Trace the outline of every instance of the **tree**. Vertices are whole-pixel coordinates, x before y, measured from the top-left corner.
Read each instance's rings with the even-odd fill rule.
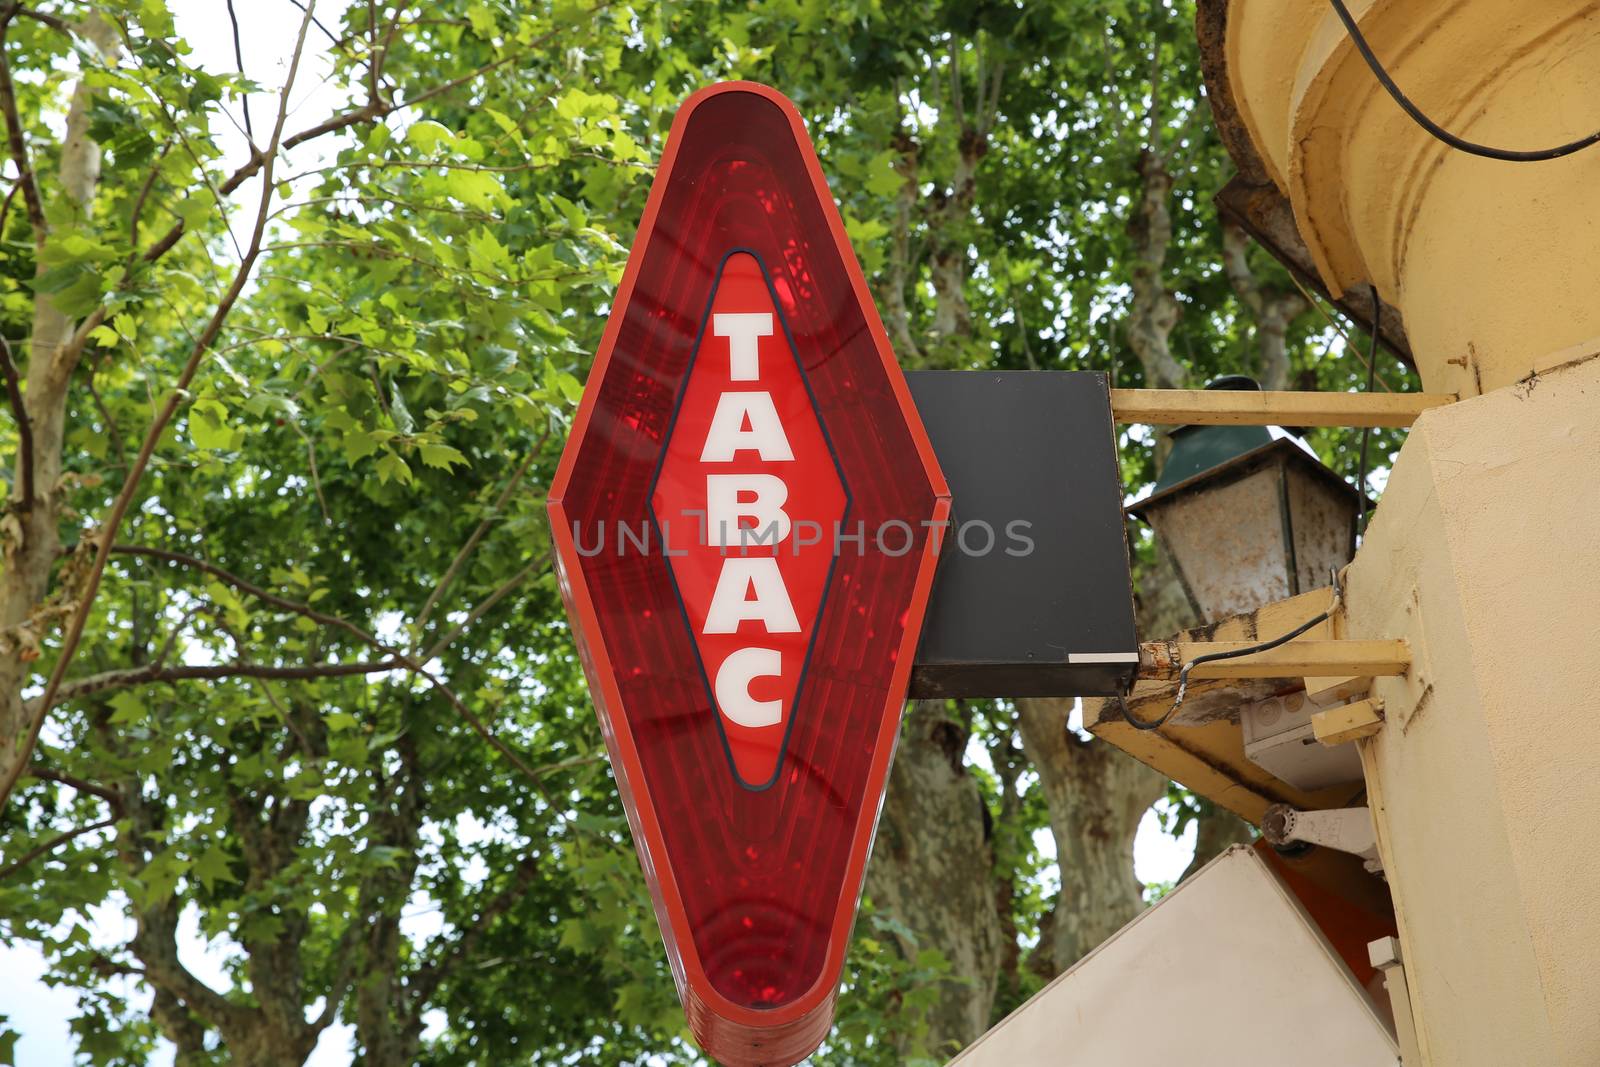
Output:
[[[1344,363],[1319,358],[1322,320],[1294,310],[1274,268],[1223,235],[1210,205],[1223,163],[1205,114],[1186,6],[785,0],[767,4],[445,1],[429,5],[354,3],[332,25],[309,0],[282,0],[301,42],[327,51],[348,103],[324,117],[294,113],[290,85],[257,86],[244,72],[195,67],[159,0],[0,2],[0,100],[8,132],[0,214],[0,330],[13,419],[0,441],[15,454],[0,591],[0,932],[45,950],[56,978],[81,991],[80,1046],[91,1063],[141,1063],[159,1035],[188,1063],[299,1063],[335,1019],[353,1025],[360,1063],[695,1062],[550,569],[542,500],[673,109],[699,83],[743,75],[774,82],[805,112],[900,357],[910,366],[1102,369],[1119,385],[1193,384],[1220,372],[1279,365],[1339,389],[1355,380]],[[836,1029],[819,1059],[850,1064],[945,1058],[1139,910],[1130,849],[1140,818],[1168,784],[1111,748],[1068,731],[1069,701],[920,702],[907,713]],[[1134,541],[1144,631],[1167,633],[1187,623],[1152,541]],[[185,967],[179,930],[192,928],[227,951],[229,983],[210,986]],[[1122,451],[1129,492],[1152,481],[1158,441],[1129,431]],[[135,932],[119,945],[92,942],[87,913],[120,908]],[[1355,465],[1349,440],[1326,431],[1315,440],[1344,469]],[[225,160],[218,133],[234,117],[250,143]]]
[[[0,11],[10,169],[3,309],[18,461],[6,523],[0,779],[6,788],[0,903],[7,937],[30,937],[51,953],[57,976],[86,990],[81,1047],[96,1063],[139,1059],[156,1032],[177,1045],[179,1062],[300,1063],[335,1017],[353,1023],[364,1064],[417,1063],[425,1012],[476,995],[484,955],[512,944],[543,982],[510,1022],[474,1012],[480,1043],[512,1049],[532,1031],[545,1048],[582,1047],[610,1027],[618,1049],[666,1043],[681,1027],[662,962],[642,930],[620,819],[555,596],[538,487],[551,469],[624,247],[579,201],[614,202],[636,216],[663,107],[641,88],[630,102],[580,87],[617,69],[624,14],[579,5],[439,4],[423,12],[356,4],[331,28],[305,3],[284,86],[263,92],[239,74],[193,68],[162,3],[128,3]],[[352,103],[328,116],[291,117],[288,104],[308,39],[324,37]],[[189,920],[232,949],[231,988],[209,988],[179,958],[177,929]],[[135,929],[124,945],[91,946],[83,916],[100,902],[125,908]],[[220,159],[214,125],[246,99],[255,104],[245,157]],[[440,916],[433,937],[408,935],[405,910],[420,898]],[[106,981],[132,974],[154,995],[148,1016]],[[334,154],[312,164],[301,147],[325,142]],[[595,913],[609,885],[628,904]],[[635,1002],[620,1024],[608,1009],[619,996]],[[64,109],[65,137],[56,147],[51,117]],[[552,102],[531,111],[520,104],[529,91]],[[448,1060],[450,1040],[425,1052]]]

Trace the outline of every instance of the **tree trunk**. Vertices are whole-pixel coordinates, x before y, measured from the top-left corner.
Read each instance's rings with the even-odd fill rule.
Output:
[[[358,955],[363,971],[354,978],[356,1043],[361,1052],[357,1062],[363,1067],[408,1067],[415,1063],[421,1040],[423,1004],[415,996],[422,992],[407,987],[402,957],[406,942],[401,926],[402,910],[409,900],[416,875],[423,788],[418,778],[415,740],[407,734],[396,743],[401,763],[384,784],[384,799],[371,815],[377,845],[394,849],[402,858],[392,868],[375,870],[362,886],[359,913],[367,920]]]
[[[1257,352],[1256,372],[1263,389],[1278,390],[1286,388],[1291,377],[1287,346],[1287,331],[1294,319],[1310,309],[1308,303],[1297,289],[1278,290],[1262,283],[1250,268],[1248,258],[1249,238],[1240,227],[1226,222],[1223,227],[1223,260],[1225,272],[1240,301],[1254,316]]]
[[[1251,828],[1242,819],[1208,801],[1201,801],[1201,812],[1196,818],[1197,828],[1195,854],[1190,864],[1185,868],[1179,880],[1186,879],[1234,844],[1249,843],[1252,839]]]
[[[887,278],[881,287],[879,303],[895,354],[902,365],[917,367],[922,361],[921,349],[912,335],[910,311],[906,299],[913,267],[911,249],[912,212],[921,197],[918,172],[918,145],[908,134],[898,133],[893,145],[898,154],[896,169],[904,181],[896,197],[894,221],[889,246]]]
[[[1103,741],[1081,739],[1066,726],[1073,702],[1065,699],[1026,699],[1018,702],[1019,724],[1027,753],[1041,776],[1061,873],[1062,889],[1051,919],[1048,950],[1051,969],[1057,973],[1072,965],[1136,915],[1144,906],[1142,888],[1133,871],[1133,844],[1143,814],[1165,793],[1167,779]]]
[[[60,503],[59,494],[68,392],[81,347],[73,344],[74,325],[46,293],[35,296],[23,414],[28,425],[18,431],[32,446],[19,451],[9,507],[0,523],[0,552],[4,558],[0,579],[0,782],[10,782],[28,756],[27,740],[36,723],[23,695],[47,631],[72,607],[72,589],[64,589],[53,604],[46,602],[59,549]],[[81,79],[74,90],[65,123],[58,177],[71,205],[83,213],[91,209],[100,170],[99,148],[89,135],[92,89]],[[75,29],[109,57],[120,51],[114,29],[96,14],[79,23]],[[41,256],[46,236],[43,218],[33,219],[37,275],[48,269]]]
[[[1160,151],[1149,147],[1141,153],[1138,168],[1142,180],[1141,197],[1128,226],[1135,246],[1131,285],[1133,293],[1125,334],[1143,369],[1147,388],[1180,388],[1186,383],[1189,374],[1172,354],[1169,341],[1182,307],[1165,285],[1165,265],[1173,230],[1169,201],[1174,183],[1165,157]]]
[[[866,893],[876,908],[895,917],[915,932],[917,942],[899,944],[908,959],[924,948],[939,948],[950,962],[952,971],[928,1020],[927,1052],[944,1059],[988,1030],[1004,944],[986,815],[979,788],[963,764],[968,726],[950,716],[943,701],[918,701],[911,706],[896,754],[866,880]]]

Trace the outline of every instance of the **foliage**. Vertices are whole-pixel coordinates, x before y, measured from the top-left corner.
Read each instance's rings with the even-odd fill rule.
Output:
[[[25,516],[21,473],[5,521],[7,579],[32,566],[40,591],[5,605],[15,709],[45,718],[39,745],[0,823],[0,937],[41,947],[57,981],[81,991],[80,1054],[88,1064],[146,1063],[158,1035],[178,1045],[181,1064],[299,1062],[335,1017],[355,1026],[361,1063],[695,1062],[550,570],[542,501],[673,109],[696,84],[742,75],[776,83],[806,113],[854,241],[909,365],[1106,370],[1120,386],[1144,383],[1127,338],[1140,155],[1153,140],[1172,154],[1174,230],[1165,280],[1183,305],[1172,343],[1192,380],[1251,368],[1250,328],[1223,274],[1212,196],[1228,169],[1204,114],[1187,4],[775,0],[765,4],[451,0],[415,7],[351,3],[340,22],[302,24],[349,101],[331,116],[285,116],[277,92],[234,71],[198,69],[162,0],[55,1],[26,13],[1,3],[8,82],[39,193],[37,210],[13,157],[0,233],[0,328],[35,404],[46,363],[62,367],[60,475]],[[1018,949],[996,1001],[997,1016],[1022,1002],[1044,979],[1024,963],[1054,902],[1035,835],[1049,820],[1006,704],[971,707],[976,773]],[[954,978],[942,950],[869,909],[859,924],[838,1025],[820,1059],[865,1065],[926,1056],[930,989]],[[1291,361],[1308,384],[1345,390],[1360,376],[1309,314],[1291,330]],[[180,925],[226,951],[229,985],[210,989],[178,957]],[[73,121],[100,150],[99,176],[81,200],[59,135]],[[225,159],[221,132],[248,95],[258,153]],[[1151,439],[1130,433],[1123,456],[1130,491],[1153,480]],[[1353,473],[1353,435],[1318,430],[1311,440],[1339,470]],[[131,935],[111,944],[92,932],[91,911],[126,915]],[[69,326],[60,349],[41,344],[53,314]],[[24,423],[11,421],[0,447],[20,456]],[[29,564],[29,538],[63,545]]]

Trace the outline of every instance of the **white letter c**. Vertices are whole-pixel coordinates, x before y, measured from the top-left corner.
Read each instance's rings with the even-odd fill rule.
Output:
[[[778,650],[748,646],[729,655],[718,670],[714,688],[716,698],[723,714],[735,724],[747,727],[762,727],[776,725],[781,721],[781,700],[757,701],[749,695],[749,684],[757,677],[781,675],[781,654]]]

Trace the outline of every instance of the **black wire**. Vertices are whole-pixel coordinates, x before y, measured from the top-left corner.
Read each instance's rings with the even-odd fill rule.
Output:
[[[1358,492],[1358,511],[1352,547],[1352,555],[1356,546],[1356,541],[1364,532],[1368,501],[1366,485],[1369,443],[1371,430],[1370,426],[1362,428],[1359,453],[1357,486]],[[1368,358],[1366,392],[1370,394],[1373,388],[1379,336],[1381,331],[1381,311],[1382,305],[1375,283],[1372,287],[1373,313],[1371,327],[1371,341]]]
[[[1420,126],[1437,139],[1457,150],[1477,156],[1509,162],[1536,162],[1557,159],[1600,143],[1600,131],[1581,139],[1549,149],[1525,151],[1500,149],[1468,141],[1445,130],[1423,113],[1399,88],[1372,51],[1343,0],[1329,0],[1352,41],[1375,76],[1398,105]]]
[[[1185,663],[1179,673],[1179,683],[1173,706],[1157,720],[1146,721],[1135,718],[1122,695],[1115,697],[1123,718],[1137,730],[1152,731],[1160,728],[1177,712],[1185,700],[1190,670],[1205,663],[1251,655],[1276,648],[1302,635],[1316,626],[1329,620],[1343,598],[1337,572],[1332,574],[1333,600],[1328,609],[1277,638],[1243,648],[1200,655]]]

